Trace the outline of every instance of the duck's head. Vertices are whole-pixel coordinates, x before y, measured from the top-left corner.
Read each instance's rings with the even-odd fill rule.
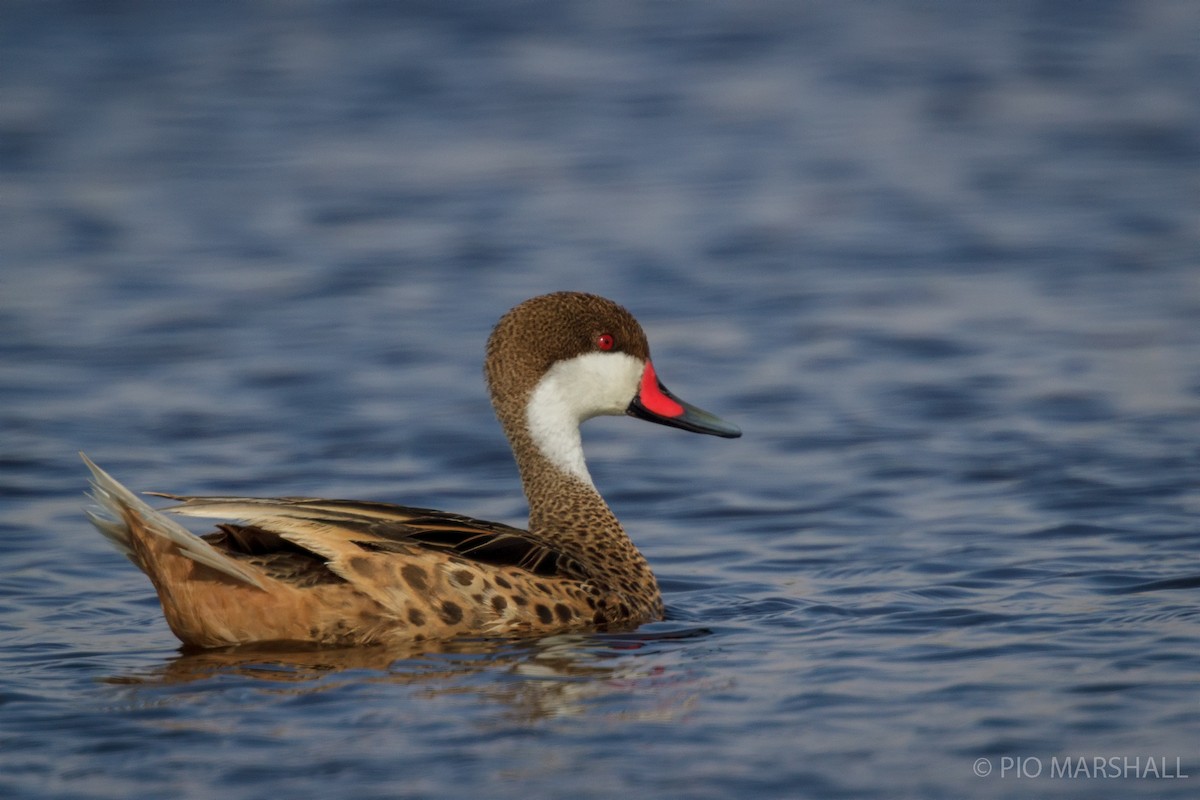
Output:
[[[571,291],[538,296],[519,304],[501,318],[488,341],[485,370],[494,408],[511,439],[523,429],[541,452],[562,469],[590,481],[583,465],[578,429],[580,422],[598,415],[628,415],[694,432],[732,438],[742,435],[738,428],[673,396],[659,380],[651,360],[645,332],[631,314],[621,306],[602,297]]]

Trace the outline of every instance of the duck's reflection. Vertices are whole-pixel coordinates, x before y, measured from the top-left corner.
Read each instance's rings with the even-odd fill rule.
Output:
[[[173,687],[234,676],[263,682],[270,691],[297,694],[318,693],[346,685],[346,680],[413,685],[432,695],[474,694],[505,708],[504,718],[527,721],[583,714],[603,698],[627,693],[644,695],[641,702],[621,705],[620,715],[663,720],[676,719],[692,707],[706,683],[694,670],[664,667],[664,661],[675,662],[673,658],[644,657],[679,648],[679,640],[707,637],[710,631],[692,628],[621,634],[571,634],[524,640],[502,639],[465,639],[405,646],[318,649],[292,643],[185,652],[148,673],[108,678],[108,682],[127,685]]]

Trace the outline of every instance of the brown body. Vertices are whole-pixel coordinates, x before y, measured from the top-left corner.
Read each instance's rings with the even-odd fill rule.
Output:
[[[172,541],[152,529],[157,520],[131,507],[124,518],[130,532],[132,559],[151,578],[172,631],[186,644],[209,647],[260,641],[305,641],[328,645],[383,643],[469,635],[523,635],[587,629],[621,629],[661,616],[662,606],[652,574],[639,553],[627,577],[590,578],[585,566],[518,529],[425,510],[348,501],[179,498],[184,503],[171,511],[184,514],[254,516],[255,525],[227,525],[202,539],[222,554],[257,573],[258,586],[183,555]],[[270,529],[288,529],[290,540],[307,542],[297,547]]]
[[[645,335],[623,308],[596,296],[562,293],[529,300],[503,317],[489,341],[486,372],[497,415],[513,447],[530,507],[529,531],[431,510],[375,503],[303,498],[274,499],[164,496],[180,502],[164,510],[152,509],[92,463],[94,497],[101,507],[91,520],[152,580],[171,630],[188,646],[215,647],[266,641],[298,641],[329,645],[385,643],[470,635],[525,635],[584,630],[626,629],[663,616],[663,603],[652,571],[588,478],[578,447],[578,421],[599,413],[620,413],[624,391],[636,402],[642,364],[653,379]],[[599,365],[633,387],[600,390],[580,389],[581,397],[544,378],[562,364]],[[638,406],[639,415],[693,430],[735,437],[736,428],[709,428],[710,417],[689,406],[673,419],[662,419]],[[202,538],[193,535],[166,514],[234,520]],[[639,393],[651,393],[663,409],[676,401],[643,381]]]

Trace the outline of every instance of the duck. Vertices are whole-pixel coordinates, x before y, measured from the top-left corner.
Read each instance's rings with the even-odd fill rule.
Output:
[[[189,649],[221,648],[266,643],[300,643],[321,647],[399,644],[470,637],[511,637],[628,630],[664,617],[664,603],[654,572],[592,482],[584,457],[579,424],[599,415],[625,415],[695,433],[736,439],[739,428],[673,395],[658,378],[644,331],[630,312],[614,301],[586,292],[558,292],[527,299],[503,315],[487,340],[484,373],[494,412],[511,446],[529,508],[527,529],[448,512],[379,502],[298,497],[189,496],[147,491],[173,504],[155,509],[80,453],[91,474],[87,516],[94,526],[151,580],[171,632]],[[211,533],[196,535],[183,526],[177,517],[222,519]]]

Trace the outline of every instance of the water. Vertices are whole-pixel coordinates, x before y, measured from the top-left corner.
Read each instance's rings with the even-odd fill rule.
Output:
[[[13,798],[512,797],[1195,797],[1200,780],[1197,653],[1200,648],[1200,269],[1200,15],[1193,3],[1003,4],[589,3],[396,7],[386,3],[5,4],[0,35],[0,667],[0,795]],[[660,375],[676,393],[743,426],[744,439],[721,441],[616,418],[584,428],[593,476],[660,574],[671,618],[633,633],[521,642],[457,642],[433,652],[260,652],[182,656],[144,579],[82,519],[83,449],[130,487],[194,493],[307,494],[400,501],[519,522],[524,504],[479,376],[483,340],[497,316],[525,296],[565,287],[600,292],[628,305],[647,326]]]

